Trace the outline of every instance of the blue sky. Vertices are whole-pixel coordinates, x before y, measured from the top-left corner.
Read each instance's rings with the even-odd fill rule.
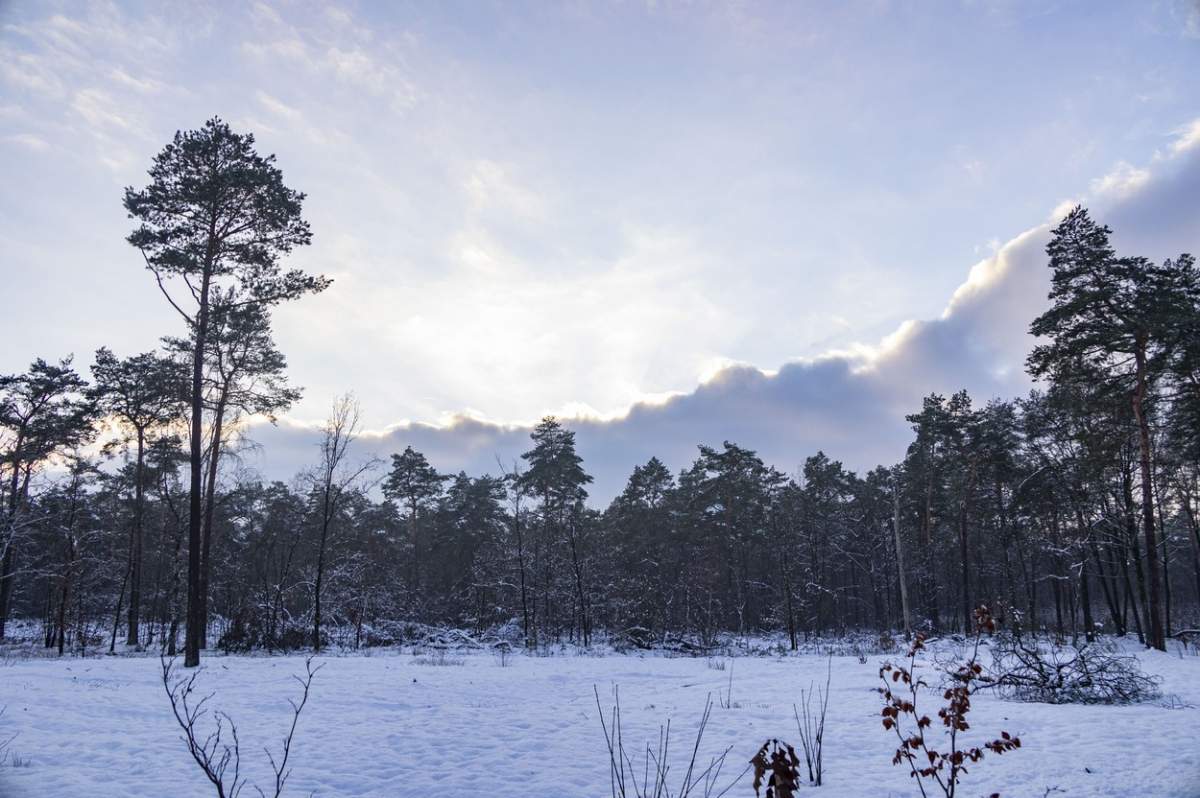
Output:
[[[369,427],[404,437],[414,424],[445,428],[464,416],[497,430],[551,413],[619,421],[636,403],[682,402],[748,374],[765,378],[823,356],[861,365],[909,320],[938,319],[970,272],[1070,200],[1142,209],[1139,226],[1159,215],[1135,197],[1163,180],[1176,188],[1170,208],[1195,222],[1190,146],[1200,112],[1200,7],[1194,0],[1153,2],[591,3],[182,4],[0,2],[0,273],[6,290],[0,373],[19,370],[33,357],[76,353],[82,363],[103,343],[123,354],[146,350],[177,325],[125,237],[121,187],[142,182],[151,157],[174,132],[218,113],[277,155],[289,183],[305,192],[316,243],[294,260],[336,278],[331,291],[279,311],[276,336],[306,397],[290,416],[297,429],[322,416],[336,392],[356,390]],[[1037,309],[1039,282],[1016,302],[974,311],[1003,342],[990,372],[1019,373],[1024,327]],[[897,371],[898,396],[971,384],[973,363],[950,362],[947,375]],[[877,455],[875,445],[823,418],[820,432],[796,444],[824,445],[852,462]],[[693,442],[727,431],[711,419],[679,423]],[[781,426],[805,409],[783,400]],[[1017,377],[979,390],[1024,389]],[[1171,252],[1171,235],[1146,240]],[[448,461],[466,444],[446,443]]]

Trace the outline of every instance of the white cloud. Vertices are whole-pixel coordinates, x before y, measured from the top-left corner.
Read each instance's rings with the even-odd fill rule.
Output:
[[[1150,178],[1150,173],[1147,169],[1136,168],[1126,162],[1119,162],[1109,173],[1102,177],[1091,181],[1090,188],[1093,193],[1099,196],[1123,198],[1129,196],[1144,187]]]
[[[286,104],[280,100],[260,90],[256,93],[256,97],[259,103],[270,112],[291,121],[295,121],[300,119],[301,115],[300,111]]]
[[[37,152],[43,152],[50,149],[50,144],[43,139],[35,135],[26,133],[6,136],[4,140],[18,145],[30,150]]]
[[[1200,38],[1200,0],[1175,0],[1180,4],[1183,9],[1183,29],[1184,35],[1193,38]]]
[[[694,390],[635,402],[624,414],[580,404],[545,409],[569,412],[586,468],[596,476],[592,500],[601,505],[618,492],[633,466],[657,455],[675,469],[687,465],[695,456],[695,444],[731,440],[759,451],[767,461],[789,472],[819,448],[859,470],[899,460],[911,435],[903,414],[919,409],[922,396],[934,391],[946,394],[965,387],[980,402],[995,396],[1016,398],[1032,387],[1022,365],[1031,343],[1027,325],[1045,306],[1049,277],[1044,251],[1051,224],[1045,223],[1018,234],[971,268],[936,320],[907,320],[875,346],[859,346],[807,360],[790,362],[773,372],[723,359],[698,359],[700,383]],[[1140,248],[1149,234],[1154,240],[1155,254],[1196,248],[1194,220],[1200,211],[1200,152],[1169,162],[1157,161],[1136,192],[1109,192],[1092,211],[1103,222],[1112,220],[1119,240]],[[365,436],[362,449],[383,455],[412,445],[424,452],[444,471],[497,472],[496,459],[506,464],[528,448],[528,423],[496,423],[477,413],[444,415],[440,424],[405,422]],[[672,280],[670,273],[648,277],[642,271],[679,248],[682,242],[651,239],[616,273],[602,278],[603,290],[571,282],[570,291],[596,291],[595,299],[647,295],[647,315],[655,282]],[[278,428],[255,427],[251,434],[265,444],[263,465],[276,477],[286,476],[312,455],[308,425],[286,422]],[[505,322],[565,297],[551,288],[546,295],[497,296],[493,310],[478,297],[463,297],[466,307],[484,315],[466,336],[505,335]],[[498,370],[477,375],[486,383],[519,388],[528,373],[522,366],[526,359],[497,363]],[[420,349],[465,320],[422,317],[413,329],[421,329]],[[605,358],[570,336],[563,341],[563,354],[604,371]],[[634,305],[614,326],[628,325],[653,338],[656,323]],[[549,328],[578,312],[578,306],[565,302]],[[618,360],[634,356],[616,348]],[[1149,221],[1156,225],[1152,230],[1138,229]],[[566,367],[554,360],[553,372]]]
[[[62,82],[52,68],[46,65],[45,60],[29,53],[21,53],[0,46],[0,76],[5,82],[31,92],[52,97],[60,96],[63,90]]]
[[[1170,151],[1172,155],[1179,155],[1187,151],[1200,145],[1200,117],[1193,120],[1188,124],[1175,131],[1176,135],[1175,139],[1170,145]],[[1195,13],[1200,14],[1200,10]]]
[[[674,4],[646,18],[647,45],[622,49],[621,6],[576,27],[580,12],[547,6],[526,18],[482,5],[468,26],[453,13],[372,10],[370,27],[345,9],[293,3],[226,6],[199,19],[129,11],[117,4],[67,0],[49,10],[26,4],[0,41],[0,77],[13,112],[0,111],[0,133],[14,148],[31,135],[64,158],[25,158],[18,171],[52,216],[84,219],[66,243],[0,223],[0,236],[38,257],[28,263],[105,262],[104,278],[155,308],[158,299],[130,266],[117,189],[142,178],[150,156],[176,131],[216,113],[257,133],[263,152],[276,152],[290,184],[307,192],[316,245],[294,255],[295,264],[336,277],[330,292],[279,310],[279,339],[296,381],[310,388],[298,414],[320,413],[333,389],[357,388],[377,426],[401,416],[456,426],[438,446],[490,455],[496,434],[522,442],[524,430],[486,421],[528,422],[544,411],[587,416],[593,450],[601,447],[599,431],[638,440],[626,456],[611,445],[596,467],[661,446],[682,459],[701,435],[740,437],[789,463],[817,444],[857,462],[887,458],[913,386],[966,382],[986,394],[1020,385],[1024,324],[1043,298],[1045,274],[1034,229],[1028,241],[975,245],[1038,220],[1030,205],[1090,186],[1078,176],[1118,162],[1129,146],[1177,123],[1180,89],[1136,110],[1142,129],[1106,130],[1130,103],[1118,92],[1097,112],[1076,96],[1070,113],[1032,98],[1015,119],[998,119],[956,92],[952,102],[928,92],[901,53],[846,40],[858,23],[823,24],[805,53],[783,55],[776,8],[758,8],[737,49],[704,9]],[[1180,130],[1149,170],[1124,163],[1090,188],[1094,198],[1122,208],[1156,187],[1157,174],[1196,151],[1200,123]],[[103,334],[146,347],[173,322],[148,315],[112,331],[64,323],[45,347],[72,348]],[[88,191],[57,197],[48,169],[70,157]],[[1040,131],[1038,113],[1079,118],[1051,135],[1012,145],[1014,125]],[[1060,53],[1063,80],[1093,67],[1077,50]],[[1146,217],[1113,224],[1156,241],[1156,220]],[[967,58],[952,83],[965,88],[985,77]],[[1176,207],[1187,210],[1196,181],[1179,180]],[[925,50],[930,74],[946,75],[944,53]],[[823,352],[772,371],[749,365]],[[1176,53],[1162,83],[1173,86],[1185,56]],[[957,291],[955,265],[978,261]],[[790,431],[774,442],[764,431],[775,424]],[[824,14],[798,14],[801,28]]]
[[[75,93],[70,106],[91,125],[98,128],[113,127],[123,130],[130,130],[132,126],[128,120],[115,110],[119,107],[107,93],[98,89],[85,89]]]
[[[488,160],[479,160],[473,164],[464,182],[464,188],[474,208],[478,210],[492,207],[496,207],[528,219],[536,220],[544,217],[546,210],[545,203],[538,194],[522,185],[512,178],[509,169],[498,163]]]
[[[243,42],[241,46],[243,51],[259,59],[265,59],[271,57],[276,57],[294,60],[306,60],[308,51],[304,42],[298,38],[286,38],[268,42],[254,41]]]
[[[110,74],[114,82],[121,86],[143,94],[157,94],[163,90],[163,84],[159,81],[150,78],[133,76],[121,67],[116,67],[111,70]]]

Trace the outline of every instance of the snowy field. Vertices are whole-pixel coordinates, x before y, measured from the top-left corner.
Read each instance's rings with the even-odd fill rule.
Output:
[[[703,759],[732,746],[726,773],[734,776],[769,736],[800,745],[792,712],[802,687],[825,681],[826,660],[818,655],[724,659],[724,671],[705,658],[622,655],[512,656],[504,666],[492,653],[450,654],[443,660],[406,651],[375,651],[370,655],[324,656],[295,741],[294,772],[286,796],[473,796],[537,798],[595,798],[609,795],[608,763],[592,686],[607,704],[619,684],[627,747],[657,740],[659,723],[672,719],[674,774],[681,775],[708,693],[716,702],[700,754]],[[161,684],[159,660],[151,657],[104,657],[89,659],[10,659],[0,669],[0,702],[8,711],[0,721],[0,738],[17,733],[0,774],[0,796],[207,796],[213,794],[182,745]],[[960,795],[1051,796],[1200,796],[1200,655],[1139,653],[1146,670],[1162,677],[1163,699],[1134,706],[1059,706],[1011,703],[987,694],[976,698],[968,741],[1010,730],[1024,741],[1021,750],[975,765]],[[884,657],[834,657],[826,743],[825,797],[919,795],[905,767],[890,765],[896,739],[881,729],[877,669]],[[212,656],[206,660],[199,690],[216,693],[211,706],[229,712],[240,728],[244,772],[265,788],[272,778],[261,747],[277,747],[291,713],[286,701],[299,690],[291,675],[303,672],[303,657]],[[728,795],[752,796],[748,775]]]

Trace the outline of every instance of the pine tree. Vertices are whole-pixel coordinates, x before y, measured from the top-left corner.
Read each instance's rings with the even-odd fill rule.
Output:
[[[565,428],[555,417],[542,418],[531,434],[534,447],[521,456],[529,465],[521,478],[523,487],[540,499],[542,542],[546,548],[541,575],[544,605],[549,603],[549,589],[554,576],[550,568],[552,549],[562,536],[567,544],[574,584],[574,599],[579,628],[585,645],[590,643],[591,621],[588,605],[584,556],[581,541],[583,504],[587,497],[586,485],[593,481],[582,467],[582,458],[576,453],[574,432]]]
[[[181,418],[185,391],[185,378],[175,362],[152,353],[145,353],[119,360],[108,348],[101,348],[96,354],[92,370],[95,381],[94,391],[100,410],[133,434],[135,449],[133,478],[135,495],[130,537],[128,570],[129,596],[127,627],[127,645],[139,646],[139,625],[142,600],[145,495],[145,455],[149,436],[155,430]]]
[[[123,207],[138,224],[127,240],[140,251],[164,296],[186,323],[192,339],[189,530],[188,539],[188,607],[185,667],[198,666],[205,622],[201,578],[204,374],[214,296],[224,286],[228,303],[266,306],[323,290],[330,281],[295,270],[282,273],[279,260],[296,247],[311,243],[310,225],[300,216],[304,195],[286,186],[272,156],[262,157],[255,151],[253,134],[238,134],[216,117],[197,130],[176,133],[173,142],[156,155],[149,173],[152,182],[142,190],[126,188]],[[182,279],[187,289],[176,294],[191,297],[195,309],[185,310],[188,300],[177,300],[167,286],[173,276]]]
[[[28,503],[30,478],[52,454],[88,442],[94,435],[95,404],[86,391],[88,385],[73,368],[70,356],[55,365],[38,358],[24,374],[0,375],[0,429],[4,434],[0,441],[0,473],[5,479],[6,506],[0,528],[0,641],[4,638],[10,609],[14,577],[14,561],[21,525],[22,508]]]
[[[1110,243],[1110,228],[1096,224],[1083,207],[1075,207],[1054,230],[1047,248],[1052,275],[1051,308],[1032,322],[1029,332],[1046,341],[1036,346],[1027,360],[1031,375],[1052,380],[1070,379],[1070,370],[1081,362],[1111,380],[1128,397],[1136,426],[1142,526],[1148,574],[1147,638],[1150,646],[1165,650],[1162,607],[1162,571],[1154,512],[1151,434],[1152,394],[1156,384],[1166,374],[1172,349],[1186,331],[1190,258],[1186,257],[1158,266],[1141,257],[1118,257]]]
[[[410,597],[416,601],[421,595],[421,564],[424,542],[421,537],[421,515],[431,507],[443,489],[443,484],[449,477],[439,474],[428,462],[425,456],[408,445],[402,454],[392,454],[392,469],[383,484],[384,495],[390,499],[404,504],[407,508],[411,553],[409,583]]]

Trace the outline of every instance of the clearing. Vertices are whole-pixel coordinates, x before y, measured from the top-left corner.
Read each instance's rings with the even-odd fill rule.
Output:
[[[699,756],[704,761],[732,746],[720,782],[735,776],[766,738],[777,737],[800,747],[792,710],[802,688],[824,684],[827,658],[817,654],[709,659],[630,654],[533,656],[513,653],[505,662],[491,652],[414,653],[410,649],[324,656],[296,736],[287,796],[480,796],[524,798],[593,798],[610,795],[608,760],[592,687],[608,708],[619,684],[626,746],[634,750],[657,741],[660,723],[672,719],[671,790],[682,775],[708,694],[715,702]],[[184,749],[161,683],[160,662],[150,655],[77,659],[10,658],[0,670],[0,740],[17,733],[0,774],[0,796],[208,796],[215,794]],[[1141,651],[1126,644],[1147,671],[1162,678],[1163,699],[1130,706],[1084,706],[1013,703],[985,693],[976,698],[967,740],[981,742],[1005,730],[1021,737],[1022,749],[973,765],[960,794],[1020,796],[1199,796],[1200,785],[1200,655]],[[825,745],[825,797],[919,795],[906,767],[890,764],[896,740],[880,726],[879,665],[887,656],[834,656]],[[239,726],[244,772],[265,789],[272,780],[262,747],[277,749],[291,715],[287,700],[300,692],[291,675],[304,672],[303,656],[225,656],[209,654],[197,689],[215,694],[210,706],[227,712]],[[727,795],[753,796],[748,774]],[[921,707],[932,715],[939,705],[929,701]]]

